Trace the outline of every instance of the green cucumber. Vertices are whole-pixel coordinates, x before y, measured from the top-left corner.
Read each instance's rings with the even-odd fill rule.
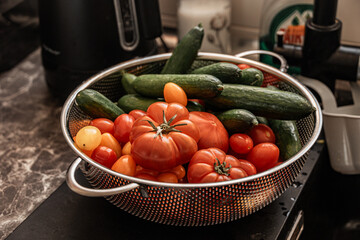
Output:
[[[269,119],[269,124],[275,135],[276,140],[276,144],[279,148],[280,152],[280,156],[282,160],[286,160],[290,158],[300,151],[301,150],[302,146],[298,130],[295,121]]]
[[[232,110],[228,110],[216,115],[221,122],[222,122],[224,126],[228,131],[230,133],[244,133],[248,130],[253,126],[258,124],[258,122],[255,115],[252,113],[246,110],[242,109],[230,109]]]
[[[199,99],[212,98],[220,94],[223,89],[223,85],[221,81],[215,77],[211,75],[203,74],[145,74],[138,76],[132,84],[133,87],[137,93],[143,96],[154,98],[163,98],[163,90],[166,83],[172,82],[180,86],[185,92],[188,98],[194,98]]]
[[[120,115],[126,113],[109,99],[98,91],[91,89],[86,89],[81,91],[77,94],[75,99],[76,103],[81,110],[93,118],[107,118],[113,121]]]
[[[145,111],[147,111],[148,107],[153,103],[161,101],[160,100],[152,98],[144,97],[137,94],[128,94],[123,96],[117,101],[117,105],[127,113],[128,113],[133,110],[137,109]]]
[[[177,45],[165,65],[161,72],[163,74],[178,74],[185,73],[189,70],[195,59],[201,46],[204,34],[204,29],[201,24],[193,28],[186,34],[184,36]]]
[[[269,123],[267,119],[267,118],[259,116],[256,116],[256,117],[258,121],[258,123],[263,123],[261,124],[269,125]]]
[[[198,102],[189,100],[187,103],[186,108],[187,108],[189,112],[196,111],[205,111],[205,110],[204,106],[199,103]]]
[[[134,94],[137,92],[133,89],[132,84],[132,82],[136,79],[136,75],[123,71],[122,74],[121,82],[123,87],[126,92],[126,93],[130,94]]]
[[[224,89],[220,95],[214,98],[206,100],[206,103],[220,109],[231,109],[238,108],[247,110],[258,116],[269,118],[287,120],[295,120],[300,119],[309,115],[316,110],[307,99],[298,94],[281,90],[274,90],[266,88],[253,86],[249,86],[237,84],[224,84]]]
[[[250,68],[242,70],[236,65],[231,63],[223,62],[214,63],[197,69],[196,69],[190,73],[195,74],[208,74],[212,75],[216,77],[224,83],[234,83],[248,85],[257,86],[261,86],[264,78],[263,73],[259,70],[254,68]]]

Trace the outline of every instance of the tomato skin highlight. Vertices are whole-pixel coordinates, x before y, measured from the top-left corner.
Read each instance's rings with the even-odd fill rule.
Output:
[[[164,89],[164,98],[167,103],[178,103],[184,106],[186,106],[188,101],[187,96],[184,90],[178,85],[174,83],[170,82],[169,82],[165,84]]]
[[[128,114],[122,114],[116,118],[114,122],[114,132],[113,136],[121,143],[125,143],[129,141],[129,138],[130,132],[135,121],[135,118],[132,116]]]
[[[231,149],[235,152],[239,154],[246,154],[250,152],[253,147],[253,141],[249,135],[240,133],[235,133],[237,134],[234,134],[230,137],[229,142]]]
[[[279,149],[275,144],[271,143],[260,143],[253,148],[247,156],[247,160],[256,166],[257,172],[262,172],[271,168],[275,166],[278,161],[279,157]]]
[[[147,111],[147,115],[136,120],[134,124],[129,137],[131,144],[131,154],[138,165],[148,169],[164,172],[169,170],[177,166],[188,162],[198,149],[197,142],[199,138],[199,131],[196,125],[189,120],[189,112],[182,104],[174,103],[157,102],[150,105]]]
[[[200,138],[198,143],[199,149],[205,149],[213,147],[218,148],[227,153],[229,146],[229,136],[227,131],[223,125],[218,118],[214,115],[210,113],[206,112],[201,112],[193,111],[195,112],[190,112],[189,116],[189,120],[193,122],[198,126],[200,133]]]
[[[109,119],[105,118],[95,118],[97,119],[92,119],[89,124],[90,126],[94,126],[98,128],[100,130],[101,134],[106,133],[110,133],[112,136],[114,133],[114,122]]]
[[[106,132],[101,135],[101,140],[100,145],[108,147],[115,151],[116,154],[118,158],[122,155],[122,151],[120,143],[116,140],[114,136],[109,133]]]
[[[106,167],[111,168],[114,163],[116,162],[117,158],[115,151],[108,147],[104,146],[98,146],[97,149],[96,147],[92,153],[91,158],[95,161],[101,164]]]
[[[275,143],[275,135],[271,128],[265,124],[261,124],[263,123],[253,126],[249,132],[249,135],[253,141],[254,145],[256,145],[260,143],[265,143],[267,142],[276,144]]]
[[[198,183],[217,182],[224,181],[241,178],[248,176],[245,170],[241,168],[241,165],[237,158],[231,155],[226,155],[226,153],[220,149],[216,148],[209,148],[200,150],[194,155],[190,162],[188,166],[187,174],[187,178],[189,183]]]

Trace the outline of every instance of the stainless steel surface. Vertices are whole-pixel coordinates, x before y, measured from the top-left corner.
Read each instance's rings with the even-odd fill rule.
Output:
[[[277,81],[272,80],[269,84],[277,84],[281,89],[298,93],[304,96],[317,110],[311,115],[296,122],[297,123],[303,147],[296,155],[280,165],[259,174],[240,179],[224,182],[197,184],[180,184],[156,182],[127,176],[113,171],[93,161],[74,146],[72,138],[80,128],[88,124],[91,119],[86,115],[75,105],[75,98],[77,93],[86,88],[96,89],[113,101],[117,101],[120,96],[124,93],[120,83],[120,70],[125,70],[137,75],[147,73],[158,73],[172,53],[168,53],[125,62],[108,69],[91,78],[74,90],[65,103],[62,112],[61,125],[64,136],[70,147],[84,160],[81,166],[82,172],[95,189],[110,189],[134,183],[141,186],[130,191],[105,197],[107,200],[122,209],[136,216],[152,221],[171,225],[190,226],[212,225],[232,221],[248,215],[264,207],[281,195],[294,180],[302,168],[307,158],[308,152],[319,136],[322,125],[322,117],[319,105],[312,93],[295,79],[288,75],[270,66],[251,60],[228,55],[207,53],[200,53],[192,68],[195,68],[220,61],[249,64],[273,76]],[[83,190],[82,195],[88,194]]]

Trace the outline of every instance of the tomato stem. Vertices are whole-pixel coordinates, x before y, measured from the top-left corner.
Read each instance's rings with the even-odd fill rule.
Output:
[[[225,161],[221,164],[218,158],[216,158],[216,162],[214,162],[214,168],[215,172],[217,172],[219,174],[229,176],[230,174],[229,172],[232,167],[230,163],[228,168],[227,166],[226,168],[226,163]]]
[[[171,122],[175,119],[177,115],[176,114],[171,118],[167,121],[165,116],[165,112],[163,110],[163,124],[162,122],[157,128],[153,122],[149,120],[144,120],[146,121],[150,124],[153,129],[151,132],[156,132],[156,135],[153,137],[155,138],[159,136],[162,138],[162,134],[167,134],[171,132],[181,132],[180,130],[176,129],[175,128],[175,127],[187,125],[186,123],[178,124],[177,124],[170,126]]]

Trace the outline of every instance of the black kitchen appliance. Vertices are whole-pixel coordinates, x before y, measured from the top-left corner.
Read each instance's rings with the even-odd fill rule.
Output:
[[[83,81],[94,74],[114,64],[140,56],[150,55],[156,52],[156,44],[155,39],[162,34],[162,30],[158,0],[39,0],[39,14],[41,38],[42,60],[45,72],[45,78],[51,93],[63,100],[68,96],[73,89]]]

